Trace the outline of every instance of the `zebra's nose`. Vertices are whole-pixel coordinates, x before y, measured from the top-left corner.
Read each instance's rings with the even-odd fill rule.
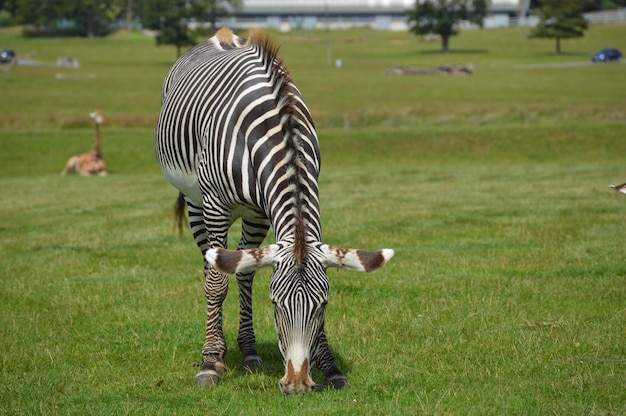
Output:
[[[281,380],[278,384],[281,392],[282,393],[287,395],[299,393],[307,393],[315,390],[316,385],[311,379],[311,383],[292,383]]]
[[[304,393],[312,391],[316,385],[309,375],[308,361],[306,358],[298,372],[293,367],[291,360],[288,360],[287,367],[287,372],[283,378],[279,382],[279,388],[283,394]]]

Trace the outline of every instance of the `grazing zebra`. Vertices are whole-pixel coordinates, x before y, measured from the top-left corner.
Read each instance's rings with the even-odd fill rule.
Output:
[[[278,386],[286,394],[313,390],[315,384],[311,377],[311,366],[316,365],[324,375],[324,384],[339,388],[347,386],[347,379],[336,366],[324,332],[325,306],[328,300],[329,282],[325,268],[332,267],[370,272],[380,267],[394,255],[390,248],[375,252],[333,247],[322,243],[317,179],[320,166],[319,147],[311,116],[289,74],[276,55],[277,50],[264,35],[254,34],[247,41],[222,28],[215,36],[189,50],[178,59],[164,79],[161,110],[155,132],[155,151],[164,175],[179,190],[187,204],[192,234],[205,259],[205,292],[207,303],[206,336],[202,352],[203,364],[195,379],[197,385],[215,385],[224,370],[224,355],[227,349],[222,330],[222,304],[228,289],[228,273],[236,273],[240,298],[240,323],[237,341],[243,357],[243,365],[250,368],[260,367],[262,362],[257,352],[252,320],[252,283],[256,269],[266,266],[274,267],[270,282],[270,298],[274,305],[275,326],[286,371]],[[236,251],[226,250],[228,229],[236,218],[242,218],[242,235]],[[276,243],[259,249],[271,225],[274,230]]]

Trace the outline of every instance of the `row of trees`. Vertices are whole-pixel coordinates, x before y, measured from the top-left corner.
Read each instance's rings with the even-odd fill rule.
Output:
[[[241,5],[241,0],[166,0],[59,0],[55,1],[45,0],[0,0],[0,14],[4,15],[4,20],[16,24],[30,25],[41,31],[50,31],[60,35],[64,32],[75,35],[92,37],[104,35],[121,22],[128,26],[137,25],[149,29],[179,32],[183,31],[182,26],[193,20],[214,23],[218,14],[223,14]]]
[[[409,18],[410,30],[417,35],[437,34],[441,37],[442,45],[442,52],[449,52],[449,40],[451,36],[458,34],[458,22],[463,21],[468,21],[482,27],[484,19],[488,12],[488,0],[417,0],[414,9],[410,11]],[[587,22],[582,13],[582,4],[580,0],[541,0],[541,6],[538,11],[539,23],[529,34],[529,38],[556,38],[556,52],[561,53],[560,39],[583,37],[583,31],[588,27]]]
[[[56,0],[0,0],[0,21],[8,19],[14,23],[34,26],[38,35],[52,34],[57,35],[64,33],[77,36],[103,36],[117,23],[125,21],[127,27],[139,24],[144,28],[158,30],[157,44],[175,44],[179,54],[182,47],[195,44],[194,34],[189,29],[190,21],[211,22],[214,31],[217,13],[224,15],[240,8],[243,0]],[[459,21],[468,21],[481,26],[488,12],[489,0],[416,0],[415,6],[409,13],[409,21],[412,32],[418,35],[434,33],[441,36],[443,53],[448,51],[450,38],[458,33]],[[539,11],[539,24],[528,36],[556,38],[557,53],[560,53],[560,39],[583,36],[587,23],[581,13],[598,6],[626,6],[626,0],[530,0]]]

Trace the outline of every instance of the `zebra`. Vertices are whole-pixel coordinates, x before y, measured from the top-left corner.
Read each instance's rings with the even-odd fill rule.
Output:
[[[339,389],[348,385],[347,378],[337,367],[324,330],[325,309],[329,294],[328,267],[370,272],[384,265],[395,254],[391,248],[374,252],[340,248],[322,243],[318,186],[320,163],[319,144],[311,115],[289,73],[277,55],[278,48],[262,33],[252,33],[247,40],[222,27],[214,36],[190,49],[173,64],[163,82],[162,105],[155,131],[155,153],[164,175],[180,192],[179,199],[186,203],[191,231],[204,258],[205,292],[207,307],[206,335],[202,351],[202,364],[194,382],[200,386],[212,386],[218,382],[225,369],[224,358],[227,349],[222,328],[222,305],[228,290],[228,274],[236,274],[239,291],[240,315],[237,342],[242,354],[242,365],[253,370],[264,365],[256,350],[256,340],[252,322],[252,284],[256,270],[262,267],[273,267],[270,283],[270,298],[274,305],[274,322],[285,370],[278,387],[285,394],[311,391],[320,387],[311,378],[311,366],[317,366],[324,376],[324,385]],[[228,231],[233,222],[241,217],[241,237],[236,251],[226,249]],[[274,230],[275,243],[260,248],[271,226]]]

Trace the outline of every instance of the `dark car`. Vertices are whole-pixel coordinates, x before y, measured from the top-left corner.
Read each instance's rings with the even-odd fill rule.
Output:
[[[11,63],[15,59],[16,55],[14,50],[10,49],[4,49],[0,50],[0,63]]]
[[[605,48],[592,55],[592,62],[598,62],[619,61],[622,57],[622,53],[618,49],[612,48]]]

